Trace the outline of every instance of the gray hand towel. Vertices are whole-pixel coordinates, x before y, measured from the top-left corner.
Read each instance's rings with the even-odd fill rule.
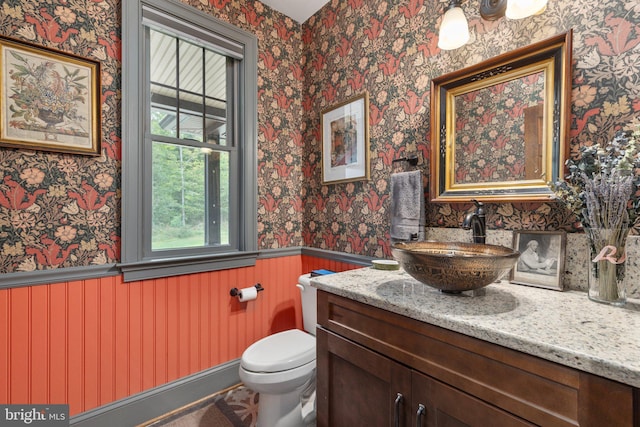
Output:
[[[390,233],[392,241],[400,241],[421,240],[425,240],[425,221],[426,223],[424,193],[421,170],[391,174],[391,228]]]

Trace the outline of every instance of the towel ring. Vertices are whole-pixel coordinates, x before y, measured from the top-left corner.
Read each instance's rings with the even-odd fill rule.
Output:
[[[418,159],[419,161],[417,154],[414,154],[416,153],[408,155],[408,156],[395,159],[391,162],[394,163],[404,161],[408,163],[412,166],[416,166],[418,163]]]

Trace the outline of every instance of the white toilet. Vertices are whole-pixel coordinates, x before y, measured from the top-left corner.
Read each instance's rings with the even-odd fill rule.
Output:
[[[301,397],[308,387],[314,385],[316,361],[316,344],[315,333],[317,318],[317,306],[316,289],[310,286],[310,274],[299,276],[298,286],[301,291],[303,321],[306,332],[296,329],[284,331],[266,337],[252,344],[243,353],[238,375],[245,386],[259,394],[259,405],[257,421],[257,427],[300,427],[305,425],[305,420],[315,419],[315,401],[310,401],[303,411]],[[313,404],[311,412],[308,406]]]

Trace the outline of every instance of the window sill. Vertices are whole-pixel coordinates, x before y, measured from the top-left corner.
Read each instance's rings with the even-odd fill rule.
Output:
[[[235,268],[254,266],[259,253],[255,252],[234,252],[201,256],[173,258],[146,260],[137,262],[118,264],[118,267],[122,273],[124,282],[159,278],[171,276],[204,272]]]

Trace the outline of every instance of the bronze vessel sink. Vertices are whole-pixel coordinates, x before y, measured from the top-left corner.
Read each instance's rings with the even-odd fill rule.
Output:
[[[406,272],[417,280],[421,282],[444,292],[455,293],[482,288],[500,279],[512,269],[520,255],[518,251],[502,246],[486,244],[455,242],[402,242],[391,245],[392,254]]]

